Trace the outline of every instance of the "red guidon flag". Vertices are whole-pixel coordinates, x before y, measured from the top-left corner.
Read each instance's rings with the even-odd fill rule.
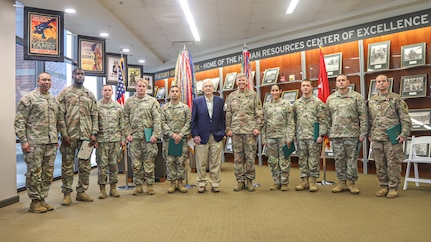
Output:
[[[320,56],[319,65],[318,86],[318,98],[324,103],[326,103],[326,101],[330,94],[330,91],[328,79],[326,69],[324,58],[322,51],[322,47],[320,47]],[[325,134],[324,141],[324,145],[329,148],[330,147],[330,143],[329,139]]]

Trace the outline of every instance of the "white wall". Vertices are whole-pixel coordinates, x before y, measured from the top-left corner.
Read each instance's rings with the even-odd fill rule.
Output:
[[[1,93],[0,98],[1,102],[0,121],[0,192],[0,207],[19,201],[16,185],[16,149],[14,129],[15,103],[15,66],[16,62],[15,51],[15,25],[16,14],[14,4],[15,0],[0,0],[0,18],[1,28],[0,40],[2,64],[2,75],[0,79],[1,85]]]

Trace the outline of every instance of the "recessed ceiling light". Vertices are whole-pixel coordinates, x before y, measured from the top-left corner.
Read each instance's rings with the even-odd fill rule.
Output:
[[[145,60],[142,59],[137,62],[141,63],[145,63]]]
[[[121,52],[127,53],[131,50],[127,48],[123,48],[122,47]]]
[[[101,37],[107,37],[110,35],[107,33],[103,32],[99,34]]]
[[[71,8],[68,8],[64,10],[66,13],[72,13],[70,14],[76,13],[76,10]]]

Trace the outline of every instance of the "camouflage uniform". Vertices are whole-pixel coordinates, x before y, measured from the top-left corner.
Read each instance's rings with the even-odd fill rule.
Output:
[[[370,126],[370,137],[372,141],[372,146],[377,173],[377,175],[381,188],[398,189],[401,178],[401,164],[404,158],[404,154],[402,144],[398,143],[394,145],[389,141],[386,131],[389,128],[401,123],[401,135],[405,140],[409,136],[412,125],[410,117],[408,114],[408,105],[401,99],[399,95],[391,92],[387,94],[381,94],[373,95],[368,102]]]
[[[329,136],[331,138],[333,147],[337,178],[341,181],[356,181],[358,178],[358,168],[357,159],[359,143],[359,136],[366,138],[368,130],[368,114],[364,99],[359,92],[349,90],[344,94],[340,94],[338,90],[329,96],[326,102],[326,106],[330,116],[328,120],[330,129]]]
[[[181,102],[177,104],[173,104],[170,102],[165,104],[162,109],[164,142],[163,145],[163,155],[166,161],[167,171],[167,179],[170,181],[181,180],[185,180],[185,161],[188,156],[188,147],[187,142],[190,135],[190,131],[191,113],[190,108],[185,104]],[[168,155],[169,143],[169,138],[171,138],[174,133],[175,133],[182,137],[183,142],[182,151],[182,155],[177,157]]]
[[[291,162],[290,157],[285,159],[283,151],[283,147],[287,142],[291,142],[291,145],[294,145],[293,141],[295,129],[293,110],[289,102],[285,100],[280,100],[275,103],[273,99],[271,102],[266,102],[263,107],[264,121],[262,131],[262,140],[267,146],[268,164],[271,170],[273,180],[275,185],[287,185],[289,181],[290,166]]]
[[[72,85],[63,89],[57,97],[60,107],[63,116],[66,124],[66,131],[60,134],[64,137],[66,136],[70,138],[71,144],[70,146],[61,145],[60,150],[62,154],[62,192],[67,194],[73,191],[72,187],[74,174],[75,152],[81,145],[83,140],[90,140],[91,134],[98,134],[98,124],[97,101],[93,93],[85,87],[80,88],[76,88]],[[78,193],[84,192],[88,189],[89,183],[89,177],[91,168],[90,159],[84,160],[79,158],[78,163],[79,180],[76,189]]]
[[[135,95],[127,99],[124,108],[126,127],[126,136],[132,135],[133,139],[129,146],[129,152],[132,162],[132,166],[135,184],[139,185],[143,184],[145,180],[148,185],[154,184],[154,164],[158,151],[158,147],[156,143],[151,143],[146,141],[146,138],[150,139],[150,137],[145,137],[144,128],[152,128],[153,131],[152,136],[158,139],[161,137],[161,114],[160,105],[155,98],[145,94],[144,98],[140,98]]]
[[[120,146],[120,142],[125,142],[125,137],[124,133],[125,129],[124,115],[122,107],[119,103],[112,101],[109,103],[104,103],[102,99],[97,102],[98,114],[98,122],[99,132],[97,136],[98,147],[96,150],[96,159],[98,167],[98,184],[103,185],[107,184],[108,178],[108,166],[109,168],[109,184],[115,184],[118,182],[118,167],[117,163]]]
[[[15,119],[15,131],[17,136],[22,144],[29,143],[31,149],[30,153],[24,153],[24,159],[27,165],[26,180],[26,185],[28,196],[33,200],[44,200],[48,195],[51,183],[53,177],[54,165],[58,144],[58,130],[64,129],[64,123],[60,113],[58,103],[54,96],[49,93],[44,95],[37,89],[24,96],[20,101]]]
[[[301,97],[294,103],[293,107],[296,125],[296,135],[299,160],[298,163],[300,169],[300,173],[301,178],[308,177],[312,177],[319,178],[320,162],[320,156],[322,147],[322,143],[317,143],[314,139],[314,124],[319,122],[319,136],[324,136],[327,132],[327,112],[325,104],[318,98],[314,96],[308,97],[310,98]]]
[[[255,91],[247,89],[245,92],[239,92],[239,90],[234,91],[227,97],[226,106],[226,126],[227,132],[232,131],[233,135],[232,139],[234,156],[234,172],[238,182],[245,182],[246,179],[255,180],[255,162],[257,147],[257,140],[252,131],[255,129],[260,131],[263,125],[263,115],[261,102]]]

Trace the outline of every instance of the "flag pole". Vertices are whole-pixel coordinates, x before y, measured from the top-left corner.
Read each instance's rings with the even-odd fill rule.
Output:
[[[326,156],[325,149],[325,145],[323,142],[322,147],[321,154],[322,158],[323,168],[323,180],[317,182],[318,185],[329,186],[334,185],[334,182],[326,180]]]

